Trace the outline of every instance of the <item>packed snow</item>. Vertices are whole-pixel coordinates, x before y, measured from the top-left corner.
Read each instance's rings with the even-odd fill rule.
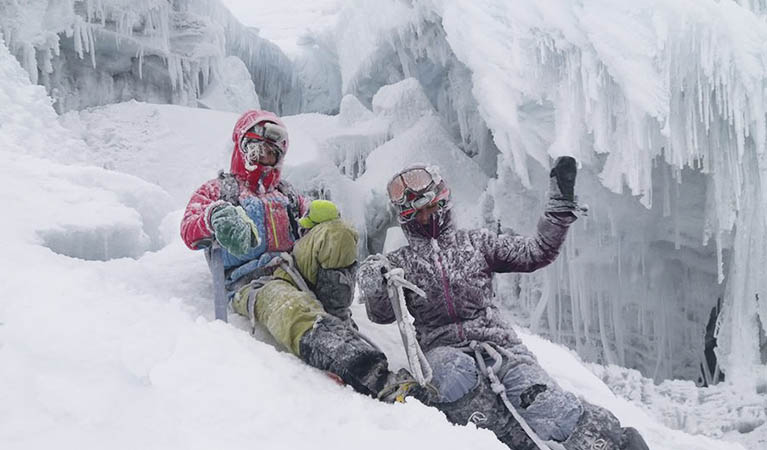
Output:
[[[576,192],[591,211],[574,226],[562,255],[552,266],[533,275],[503,275],[495,289],[509,317],[530,330],[519,332],[562,386],[614,411],[624,423],[640,429],[654,450],[764,448],[767,444],[767,302],[767,163],[766,141],[767,7],[762,0],[520,1],[485,0],[474,2],[373,0],[276,3],[233,0],[0,2],[0,190],[6,213],[0,229],[9,239],[0,268],[6,274],[0,307],[0,448],[167,448],[324,447],[502,448],[489,432],[448,425],[440,413],[417,403],[382,405],[336,385],[274,346],[261,329],[251,339],[244,320],[231,316],[231,326],[213,321],[210,279],[202,255],[187,250],[177,237],[181,212],[192,190],[229,164],[231,126],[241,111],[259,106],[285,115],[292,138],[284,175],[305,193],[339,202],[343,216],[360,230],[360,255],[397,248],[404,239],[386,205],[384,186],[392,172],[416,162],[439,164],[451,184],[460,226],[504,227],[530,233],[542,207],[551,159],[563,154],[575,155],[581,164]],[[727,381],[702,389],[703,339],[710,311],[720,297],[725,303],[717,324],[719,362]],[[397,330],[367,323],[362,305],[354,306],[361,328],[383,346],[396,368],[405,364]]]

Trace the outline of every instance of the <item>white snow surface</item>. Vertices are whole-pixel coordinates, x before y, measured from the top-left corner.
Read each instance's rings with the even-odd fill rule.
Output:
[[[5,212],[0,231],[7,238],[0,264],[3,281],[0,306],[0,449],[101,448],[127,449],[288,448],[383,449],[398,448],[483,449],[504,448],[489,432],[469,426],[450,426],[440,412],[411,400],[407,404],[386,405],[356,394],[263,340],[250,337],[245,320],[233,316],[231,325],[213,321],[210,278],[202,254],[186,249],[177,234],[182,209],[192,189],[228,165],[229,135],[236,115],[231,113],[129,102],[57,117],[43,88],[31,85],[25,72],[0,40],[0,201]],[[384,163],[390,158],[401,164],[411,157],[410,141],[449,171],[462,170],[468,183],[479,181],[480,171],[452,150],[442,156],[436,152],[450,141],[440,138],[441,119],[426,111],[413,127],[390,134],[390,119],[369,111],[362,123],[314,114],[285,118],[293,136],[286,173],[293,182],[333,187],[344,212],[374,193],[393,168]],[[571,351],[525,332],[520,335],[562,386],[614,411],[625,425],[633,425],[643,433],[654,450],[743,449],[741,445],[669,429],[643,409],[644,398],[633,403],[615,396]],[[380,158],[355,180],[340,175],[328,152],[328,145],[344,133],[379,142],[368,158]],[[354,312],[364,332],[379,342],[397,368],[404,363],[396,327],[377,327],[367,322],[361,305],[355,305]],[[55,246],[46,236],[57,232],[61,242],[84,241],[83,246]],[[457,197],[457,209],[464,211],[475,198]],[[120,247],[135,249],[127,255]]]

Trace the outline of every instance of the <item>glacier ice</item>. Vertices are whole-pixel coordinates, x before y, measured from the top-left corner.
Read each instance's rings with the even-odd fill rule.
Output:
[[[0,39],[0,95],[2,130],[0,137],[0,156],[3,184],[2,203],[14,214],[9,224],[15,238],[22,242],[29,241],[38,242],[56,253],[88,260],[105,260],[124,257],[137,257],[149,250],[157,250],[166,244],[160,229],[163,218],[172,209],[172,201],[168,193],[158,186],[132,175],[112,171],[86,164],[89,151],[88,145],[60,123],[43,88],[31,85],[26,75]],[[10,245],[20,244],[14,238]]]
[[[114,0],[33,0],[22,2],[3,0],[0,4],[0,30],[9,48],[29,74],[32,81],[44,85],[52,97],[59,112],[134,99],[158,103],[171,103],[195,106],[208,88],[240,89],[248,87],[228,75],[232,64],[226,62],[226,56],[239,58],[247,68],[263,107],[282,113],[297,113],[303,102],[301,82],[290,59],[276,45],[259,37],[257,33],[240,24],[218,0],[186,0],[182,1],[144,0],[136,1]],[[226,109],[237,109],[239,100]]]
[[[710,309],[723,297],[725,307],[719,318],[719,362],[735,383],[753,388],[767,384],[767,371],[759,338],[767,310],[760,298],[765,296],[767,176],[765,102],[767,28],[763,1],[665,1],[615,2],[604,0],[572,2],[566,0],[506,2],[491,0],[468,3],[428,0],[409,2],[359,2],[342,10],[335,38],[344,94],[352,93],[375,110],[373,98],[381,87],[415,78],[460,149],[493,178],[483,201],[483,221],[530,232],[532,218],[541,207],[550,161],[561,154],[574,154],[582,163],[577,192],[593,211],[576,226],[563,255],[553,267],[532,276],[509,276],[499,281],[498,293],[521,320],[539,332],[572,346],[590,360],[633,367],[658,380],[672,377],[699,378],[704,330]]]

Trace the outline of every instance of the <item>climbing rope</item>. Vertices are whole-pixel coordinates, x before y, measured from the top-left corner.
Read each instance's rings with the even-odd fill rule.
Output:
[[[506,388],[496,374],[503,364],[502,352],[495,348],[490,343],[484,342],[472,341],[465,347],[460,349],[468,353],[473,353],[481,373],[489,379],[492,391],[500,396],[504,405],[525,432],[540,450],[551,450],[551,448],[540,438],[519,413],[510,401],[506,393]],[[493,360],[493,364],[488,367],[483,356],[483,351]],[[504,352],[508,356],[508,352]]]

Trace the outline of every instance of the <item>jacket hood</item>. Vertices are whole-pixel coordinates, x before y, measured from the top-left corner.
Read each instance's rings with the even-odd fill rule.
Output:
[[[257,165],[255,170],[249,172],[245,167],[245,161],[240,147],[240,143],[248,130],[259,123],[266,122],[271,122],[286,128],[286,126],[278,116],[271,112],[260,110],[250,110],[243,114],[237,121],[233,129],[232,138],[234,145],[231,161],[230,172],[238,178],[247,182],[252,190],[257,191],[262,190],[266,192],[273,190],[279,184],[282,165],[288,149],[289,143],[287,139],[282,143],[283,151],[282,156],[275,166],[265,166]]]

